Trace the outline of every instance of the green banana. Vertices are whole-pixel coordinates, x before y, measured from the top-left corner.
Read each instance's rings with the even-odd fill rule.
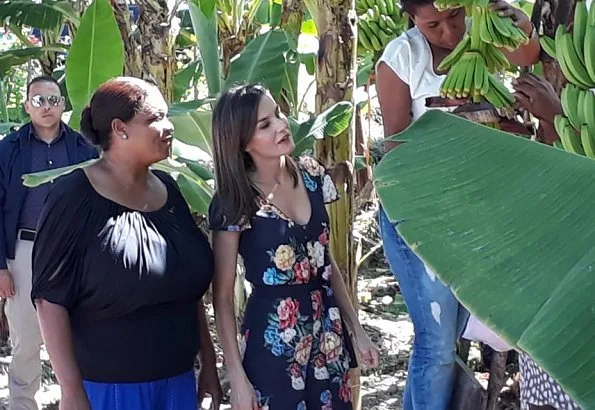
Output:
[[[387,5],[385,0],[376,0],[376,4],[379,8],[380,12],[380,14],[384,15],[388,15],[390,14],[388,11]]]
[[[584,92],[586,95],[584,102],[584,106],[585,106],[583,123],[587,125],[590,133],[595,136],[595,90],[585,90]]]
[[[589,12],[588,20],[588,24],[591,26],[595,26],[595,7],[593,7],[593,3],[591,3],[591,6]]]
[[[573,83],[578,85],[582,85],[580,81],[574,75],[570,70],[567,64],[565,54],[563,50],[564,47],[563,42],[564,34],[567,34],[564,25],[558,25],[555,34],[556,54],[556,58],[560,66],[562,72],[567,80]]]
[[[588,15],[586,4],[585,0],[581,0],[576,2],[575,7],[575,11],[572,38],[575,49],[580,59],[583,64],[585,63],[584,54],[584,50],[585,36],[590,34],[587,33]]]
[[[555,43],[554,39],[548,36],[544,35],[540,37],[540,43],[543,50],[550,56],[554,58],[556,58],[556,50]]]
[[[379,24],[380,29],[385,30],[389,30],[388,27],[388,25],[385,19],[383,18],[385,17],[383,14],[377,22],[378,26]]]
[[[580,130],[581,134],[580,134],[582,146],[584,150],[585,155],[590,158],[595,158],[595,134],[591,133],[587,125],[583,125]]]
[[[595,21],[595,17],[590,18],[590,22],[586,33],[586,37],[584,41],[584,49],[583,53],[585,62],[585,66],[591,80],[595,82]],[[595,16],[595,5],[592,3],[589,16]]]
[[[585,123],[586,123],[586,117],[585,106],[586,102],[587,92],[586,90],[580,89],[577,87],[578,91],[577,104],[577,115],[579,122],[581,125]]]
[[[395,34],[395,35],[399,33],[399,29],[394,21],[390,17],[386,16],[382,16],[385,23],[391,32]]]
[[[358,38],[359,44],[360,42],[364,49],[371,51],[375,51],[373,46],[370,41],[368,36],[365,31],[360,25],[359,29],[360,28],[358,32]]]
[[[557,132],[559,136],[563,147],[565,151],[577,154],[584,155],[585,153],[582,145],[580,136],[574,131],[569,122],[568,118],[560,115],[557,115],[554,122],[555,127]]]
[[[476,56],[468,61],[462,88],[459,98],[463,98],[468,97],[471,92],[476,88],[474,83],[476,66],[478,65],[478,59]]]
[[[565,114],[569,120],[571,124],[575,129],[580,130],[582,123],[579,113],[578,101],[579,97],[579,90],[576,86],[569,82],[562,91],[560,98],[563,110]]]
[[[581,61],[577,53],[570,33],[564,32],[561,38],[562,44],[562,52],[564,55],[565,64],[572,73],[575,79],[579,81],[578,85],[588,88],[595,87],[595,81],[591,80],[586,68]],[[560,45],[556,43],[556,51]]]
[[[394,1],[396,0],[386,0],[386,5],[387,13],[389,16],[395,14],[395,5]]]
[[[461,57],[470,47],[471,40],[470,35],[466,34],[463,38],[451,53],[445,57],[443,61],[439,64],[438,69],[440,71],[448,71]]]

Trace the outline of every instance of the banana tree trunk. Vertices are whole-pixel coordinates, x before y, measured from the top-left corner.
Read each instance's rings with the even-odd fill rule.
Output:
[[[316,7],[316,20],[319,42],[319,49],[317,59],[317,76],[316,111],[320,112],[340,101],[349,101],[353,103],[353,96],[355,85],[356,49],[355,10],[355,0],[318,0]],[[352,231],[354,218],[354,177],[353,170],[355,146],[354,130],[354,120],[344,133],[333,138],[326,138],[318,143],[316,147],[317,157],[328,167],[334,166],[333,174],[341,199],[329,206],[332,239],[331,251],[344,277],[353,304],[357,307],[357,276],[355,250]],[[354,409],[362,408],[359,390],[359,373],[352,375]]]
[[[173,80],[176,66],[175,51],[175,39],[178,33],[172,26],[172,19],[175,12],[172,1],[164,0],[139,0],[138,4],[140,13],[138,24],[141,48],[140,53],[142,64],[142,78],[150,79],[156,83],[168,102],[173,100]]]
[[[291,48],[297,49],[298,39],[301,32],[301,28],[304,16],[305,7],[302,0],[283,0],[280,26],[284,29],[289,39]],[[298,104],[298,79],[300,63],[298,59],[294,59],[291,63],[289,61],[286,66],[287,74],[286,76],[288,84],[285,85],[281,92],[281,97],[278,102],[281,110],[285,115],[299,114],[292,112],[292,105],[295,110]]]
[[[140,51],[141,48],[138,42],[132,34],[131,19],[131,15],[126,0],[111,0],[113,10],[121,35],[124,45],[126,58],[125,61],[125,76],[142,77],[142,63]]]

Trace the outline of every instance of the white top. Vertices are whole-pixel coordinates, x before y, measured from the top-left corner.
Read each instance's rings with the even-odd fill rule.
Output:
[[[440,87],[446,76],[435,74],[433,67],[433,56],[429,44],[417,27],[413,27],[388,43],[378,61],[376,66],[382,62],[388,65],[403,82],[409,86],[412,103],[412,121],[416,120],[430,108],[425,106],[427,97],[438,97],[440,93]],[[452,111],[455,107],[440,107],[439,109],[446,111]],[[470,27],[471,19],[466,19],[467,31]]]

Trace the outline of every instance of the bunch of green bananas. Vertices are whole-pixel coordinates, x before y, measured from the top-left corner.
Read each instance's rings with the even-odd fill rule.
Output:
[[[567,151],[573,153],[586,156],[595,160],[595,116],[593,108],[595,106],[591,105],[589,111],[591,116],[586,120],[591,122],[582,123],[578,129],[575,128],[570,119],[562,115],[556,115],[554,122],[556,131],[560,137],[562,148]],[[595,96],[592,91],[586,91],[591,97],[591,104],[595,104]]]
[[[487,69],[490,73],[500,72],[510,67],[510,64],[502,52],[492,44],[482,44],[479,51],[480,51],[484,58]],[[448,56],[442,61],[438,67],[438,71],[446,72],[452,67],[454,63],[458,61],[464,53],[470,50],[471,42],[471,38],[469,34],[465,34],[462,40]]]
[[[568,32],[564,25],[559,25],[555,33],[554,50],[552,50],[551,43],[546,52],[555,52],[555,57],[559,64],[566,79],[574,84],[583,88],[595,88],[595,6],[591,7],[590,12],[587,11],[585,1],[582,0],[576,3],[573,29],[572,33]],[[542,40],[542,44],[546,42]]]
[[[358,20],[358,44],[362,49],[367,51],[378,52],[382,51],[389,42],[400,35],[407,27],[407,20],[393,0],[359,0],[355,8],[360,16]]]
[[[435,8],[440,11],[444,11],[448,9],[452,9],[459,8],[463,7],[468,8],[472,6],[475,0],[435,0],[434,3]]]
[[[499,48],[505,48],[511,51],[515,50],[520,46],[528,43],[529,39],[523,31],[513,23],[512,19],[506,17],[502,17],[487,8],[479,8],[480,20],[479,19],[480,29],[480,36],[482,41],[488,44],[491,44]]]
[[[489,73],[485,59],[481,53],[477,51],[467,51],[451,66],[446,78],[441,87],[440,93],[442,97],[454,99],[455,98],[470,98],[476,103],[480,102],[483,97],[498,108],[504,108],[512,105],[514,101],[513,97],[504,86]]]

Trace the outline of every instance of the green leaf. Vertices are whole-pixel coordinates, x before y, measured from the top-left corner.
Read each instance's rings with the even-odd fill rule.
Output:
[[[316,65],[316,54],[314,53],[300,53],[300,62],[305,65],[307,73],[312,76],[315,75]]]
[[[258,6],[258,8],[255,15],[255,21],[260,24],[268,24],[270,19],[269,14],[270,16],[269,9],[269,1],[267,0],[261,0]]]
[[[391,139],[406,142],[384,156],[374,170],[374,184],[391,221],[399,221],[397,229],[411,247],[452,290],[456,296],[470,311],[512,345],[530,354],[565,390],[584,409],[595,409],[595,297],[595,226],[592,222],[593,209],[595,164],[593,160],[485,127],[437,110],[430,110],[403,132]]]
[[[236,58],[231,63],[228,77],[225,83],[224,89],[228,89],[236,83],[263,83],[271,92],[275,96],[279,95],[285,76],[285,54],[289,49],[287,37],[284,31],[280,30],[271,30],[253,39]]]
[[[174,116],[179,116],[184,115],[192,111],[195,111],[200,108],[206,104],[213,102],[216,99],[212,98],[204,98],[206,99],[195,100],[183,102],[178,102],[170,103],[168,110],[169,116],[173,117]]]
[[[189,64],[185,67],[179,70],[174,76],[174,101],[179,101],[184,96],[188,89],[194,85],[200,76],[202,69],[202,64],[200,59]]]
[[[0,140],[3,139],[1,138],[11,132],[11,128],[14,127],[18,128],[23,124],[12,122],[0,122]]]
[[[7,23],[19,26],[23,25],[44,30],[58,30],[62,24],[65,16],[74,23],[78,23],[78,16],[68,1],[45,1],[41,3],[36,3],[30,0],[0,0],[0,20],[4,20]]]
[[[294,118],[289,118],[293,137],[296,147],[294,151],[295,155],[299,155],[307,150],[312,149],[314,139],[321,139],[326,136],[333,137],[338,135],[345,131],[350,125],[353,113],[353,106],[348,102],[339,102],[329,108],[319,115],[299,124]]]
[[[271,3],[270,1],[270,6],[269,23],[271,27],[278,27],[280,24],[283,7],[281,3],[276,1],[272,1]]]
[[[313,19],[310,19],[303,21],[301,27],[301,33],[304,34],[308,34],[313,36],[317,36],[318,35],[317,30],[315,23]]]
[[[31,173],[23,175],[23,185],[30,188],[36,187],[49,182],[53,181],[59,177],[66,175],[72,172],[77,169],[84,168],[96,162],[99,159],[93,159],[80,163],[60,168],[53,169],[36,173]]]
[[[118,26],[110,4],[108,0],[94,0],[92,4],[87,8],[82,18],[81,23],[73,42],[66,61],[66,83],[73,111],[70,121],[72,127],[78,129],[80,125],[80,113],[97,87],[109,79],[122,75],[124,62],[124,47]]]
[[[30,47],[5,51],[0,53],[0,77],[4,76],[13,66],[17,66],[26,63],[30,60],[40,58],[44,53],[49,51],[64,52],[68,51],[68,46],[59,44],[50,45],[39,47]]]
[[[221,68],[219,54],[219,49],[217,25],[217,16],[214,0],[190,0],[188,4],[194,32],[197,38],[197,44],[199,48],[210,96],[217,96],[221,88]]]
[[[371,74],[374,70],[374,57],[372,53],[370,53],[362,58],[358,63],[357,73],[356,78],[356,87],[360,87],[368,84],[368,80]]]
[[[187,144],[198,147],[209,154],[212,158],[211,139],[211,125],[212,111],[190,111],[181,115],[171,116],[170,119],[176,128],[174,132],[175,138]]]
[[[182,158],[177,158],[178,161],[187,165],[189,169],[193,172],[200,178],[206,181],[211,180],[215,179],[214,173],[205,166],[197,162]]]
[[[168,158],[152,166],[152,168],[159,169],[169,173],[177,182],[184,197],[188,204],[191,211],[200,214],[206,214],[214,192],[213,188],[209,186],[206,182],[193,172],[187,165]]]

